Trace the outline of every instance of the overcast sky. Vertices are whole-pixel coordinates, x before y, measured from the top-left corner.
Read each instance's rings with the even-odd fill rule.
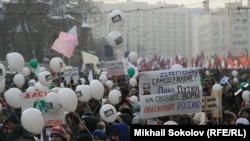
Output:
[[[182,6],[189,7],[203,7],[203,1],[205,0],[132,0],[132,2],[146,2],[152,4],[154,4],[158,2],[156,1],[165,2],[171,4],[183,5],[182,4],[184,5]],[[224,3],[229,2],[238,2],[242,1],[244,6],[247,2],[247,0],[209,0],[210,4],[210,8],[223,7],[224,7]],[[128,0],[103,0],[107,2],[112,2],[117,1],[124,2]],[[97,1],[99,0],[95,0]]]

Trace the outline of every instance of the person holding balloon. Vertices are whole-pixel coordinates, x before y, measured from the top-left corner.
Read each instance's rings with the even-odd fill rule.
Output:
[[[20,121],[21,113],[17,112],[15,112],[13,113],[7,117],[6,121],[5,122],[6,128],[7,126],[8,131],[6,135],[5,141],[11,141],[18,140],[23,136],[25,135],[25,131]]]

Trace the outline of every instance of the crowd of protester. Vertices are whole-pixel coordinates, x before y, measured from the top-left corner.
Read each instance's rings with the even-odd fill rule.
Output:
[[[64,117],[65,121],[65,125],[58,125],[50,128],[50,134],[44,136],[43,140],[60,141],[92,141],[96,140],[111,141],[130,141],[130,126],[134,124],[139,125],[249,125],[250,119],[250,107],[248,107],[249,103],[243,100],[241,96],[241,93],[235,96],[234,94],[240,87],[240,82],[245,82],[249,83],[250,70],[246,69],[237,69],[238,75],[236,76],[232,76],[232,70],[222,69],[209,69],[211,70],[201,69],[200,72],[201,82],[204,92],[211,93],[212,86],[216,83],[220,83],[220,80],[225,76],[229,77],[228,83],[222,85],[223,87],[222,99],[223,115],[220,120],[214,117],[211,111],[206,111],[205,116],[204,112],[194,113],[190,113],[179,115],[164,116],[147,119],[143,119],[140,114],[140,101],[132,106],[128,98],[134,95],[139,97],[139,91],[138,87],[133,87],[129,86],[127,76],[119,76],[116,80],[113,89],[117,89],[121,92],[122,96],[120,103],[114,106],[118,112],[118,118],[112,123],[108,123],[101,119],[100,116],[99,111],[102,105],[102,101],[99,101],[93,98],[86,102],[79,101],[75,112],[67,112]],[[6,103],[3,103],[3,95],[2,98],[2,110],[0,113],[1,126],[0,131],[0,140],[5,141],[36,141],[41,139],[41,135],[32,134],[28,132],[23,128],[20,120],[21,114],[21,109],[15,109],[11,107]],[[11,81],[6,81],[6,90],[11,87],[15,87]],[[104,97],[107,97],[110,90],[107,86],[104,85],[105,90]],[[73,89],[82,82],[79,81],[76,85],[67,85],[65,86]],[[54,87],[61,85],[55,82]],[[206,120],[201,119],[202,113]],[[250,89],[248,86],[245,90]],[[106,103],[109,103],[107,99]]]

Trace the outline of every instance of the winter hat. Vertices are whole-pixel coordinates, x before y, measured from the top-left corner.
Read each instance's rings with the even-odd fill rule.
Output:
[[[59,125],[55,125],[57,126],[53,126],[51,129],[51,135],[50,133],[51,137],[53,135],[57,135],[61,137],[65,140],[66,140],[65,131],[64,127]]]
[[[130,115],[125,113],[121,113],[123,114],[118,115],[122,120],[123,122],[129,125],[132,123],[132,119]]]
[[[238,118],[236,121],[236,125],[249,125],[249,121],[245,118]]]
[[[143,122],[142,118],[138,115],[136,116],[134,116],[132,120],[132,123],[130,124],[134,124],[139,125],[137,124],[142,125],[143,123]]]
[[[130,116],[130,118],[132,118],[133,117],[133,111],[128,106],[127,108],[122,108],[119,110],[122,114],[128,114]],[[133,120],[131,119],[131,120]]]
[[[88,134],[84,133],[84,134],[79,135],[77,139],[77,141],[92,141],[93,140],[92,137]]]
[[[100,138],[98,139],[105,140],[105,135],[104,131],[100,129],[96,129],[93,133],[93,136],[98,136]]]
[[[95,117],[85,116],[87,117],[82,117],[82,122],[85,123],[86,128],[91,132],[89,133],[93,133],[94,130],[97,129],[97,123],[98,123],[97,119],[93,118]]]

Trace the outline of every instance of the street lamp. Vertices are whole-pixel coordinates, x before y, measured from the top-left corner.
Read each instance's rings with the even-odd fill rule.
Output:
[[[87,24],[88,12],[86,11],[84,11],[82,15],[83,19],[81,28],[82,27],[83,28],[90,28],[88,29],[92,28]]]

